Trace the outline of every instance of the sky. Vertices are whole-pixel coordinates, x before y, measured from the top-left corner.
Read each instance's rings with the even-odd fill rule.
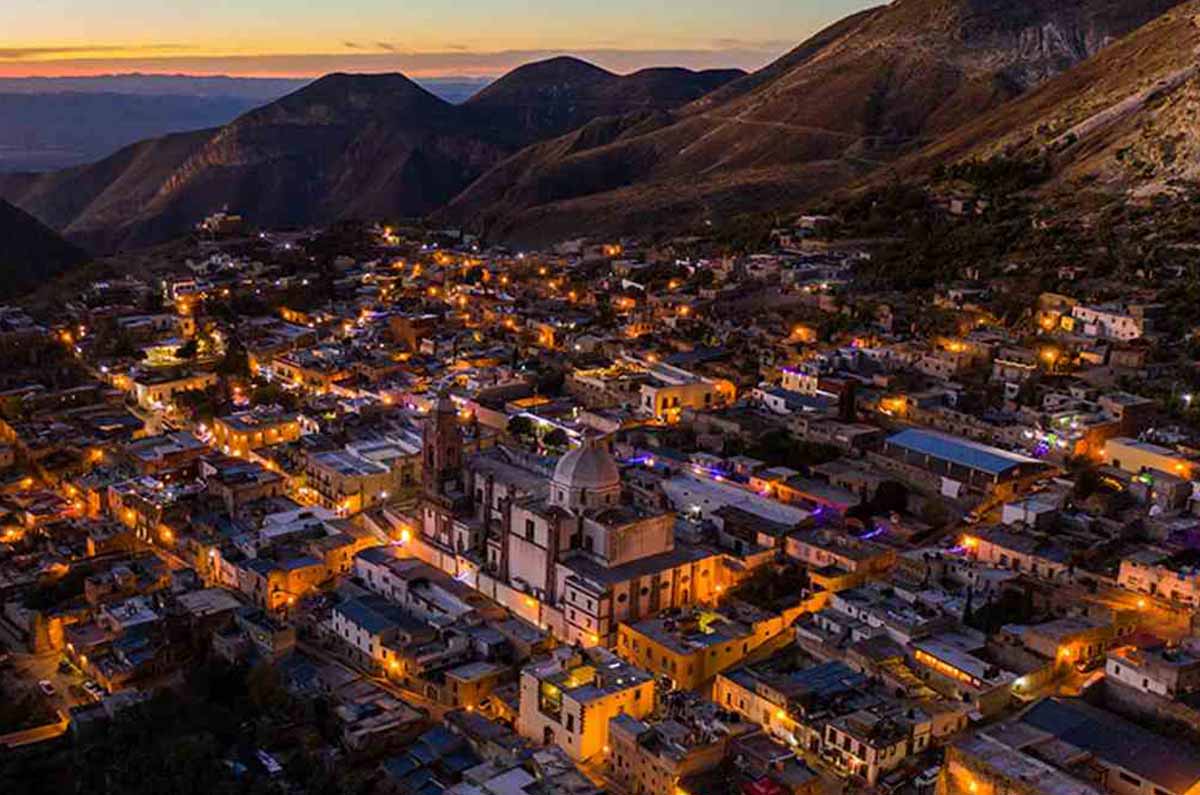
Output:
[[[7,0],[0,32],[0,77],[71,76],[138,72],[168,74],[312,77],[334,71],[375,72],[400,70],[414,77],[453,76],[496,76],[520,64],[558,54],[574,54],[621,73],[649,66],[760,68],[832,21],[873,4],[870,0],[742,0],[735,2],[664,0]]]

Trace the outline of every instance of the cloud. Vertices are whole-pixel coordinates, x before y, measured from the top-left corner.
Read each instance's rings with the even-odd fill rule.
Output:
[[[175,44],[119,45],[101,44],[99,45],[47,47],[30,47],[0,48],[0,61],[20,61],[37,59],[56,58],[69,59],[101,53],[170,51],[174,50],[183,51],[190,48],[185,45]]]
[[[314,77],[333,72],[402,72],[411,77],[457,76],[468,77],[496,77],[527,63],[570,54],[620,74],[657,66],[674,66],[695,69],[724,68],[760,69],[787,48],[734,47],[683,49],[628,49],[603,47],[490,51],[476,51],[446,47],[436,52],[408,52],[394,45],[389,49],[350,41],[338,42],[337,52],[282,54],[208,55],[183,53],[166,55],[129,56],[127,47],[119,58],[101,56],[106,50],[89,49],[89,57],[73,57],[70,51],[60,58],[8,59],[7,69],[0,54],[0,76],[56,75],[77,76],[117,72],[174,73],[198,76],[228,75],[270,77]]]
[[[392,53],[398,52],[398,48],[394,45],[384,42],[376,42],[376,48],[387,52]]]
[[[769,51],[786,50],[795,46],[796,42],[788,40],[777,39],[769,40],[755,40],[727,37],[720,37],[712,40],[711,44],[714,49],[721,50],[737,49],[742,50],[760,50]]]

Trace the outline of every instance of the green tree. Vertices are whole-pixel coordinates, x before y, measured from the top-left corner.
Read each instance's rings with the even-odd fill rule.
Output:
[[[217,372],[223,375],[247,378],[251,375],[248,351],[237,338],[231,338],[228,342],[224,356],[217,366]]]
[[[545,446],[556,448],[564,448],[569,445],[569,438],[566,432],[560,428],[554,428],[543,436],[542,441]]]
[[[527,438],[533,435],[534,431],[534,425],[531,419],[524,416],[518,415],[511,418],[507,424],[507,431],[511,436],[519,438]]]
[[[178,358],[184,360],[190,360],[195,358],[198,352],[199,346],[198,341],[194,338],[188,340],[182,345],[174,350],[174,355]]]

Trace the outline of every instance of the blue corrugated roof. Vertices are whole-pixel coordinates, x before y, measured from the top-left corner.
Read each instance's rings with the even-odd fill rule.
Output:
[[[920,454],[929,455],[961,466],[995,475],[1000,475],[1021,464],[1042,463],[1037,460],[961,438],[936,432],[916,429],[907,429],[892,436],[887,440],[889,444],[907,449]]]

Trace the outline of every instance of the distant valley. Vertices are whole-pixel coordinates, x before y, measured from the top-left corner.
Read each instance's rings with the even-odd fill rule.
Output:
[[[246,112],[303,87],[308,79],[200,78],[177,76],[126,75],[88,78],[0,78],[0,172],[53,171],[96,162],[133,143],[170,134],[224,126]],[[485,79],[434,78],[421,83],[441,99],[455,104],[463,102],[491,82]]]

